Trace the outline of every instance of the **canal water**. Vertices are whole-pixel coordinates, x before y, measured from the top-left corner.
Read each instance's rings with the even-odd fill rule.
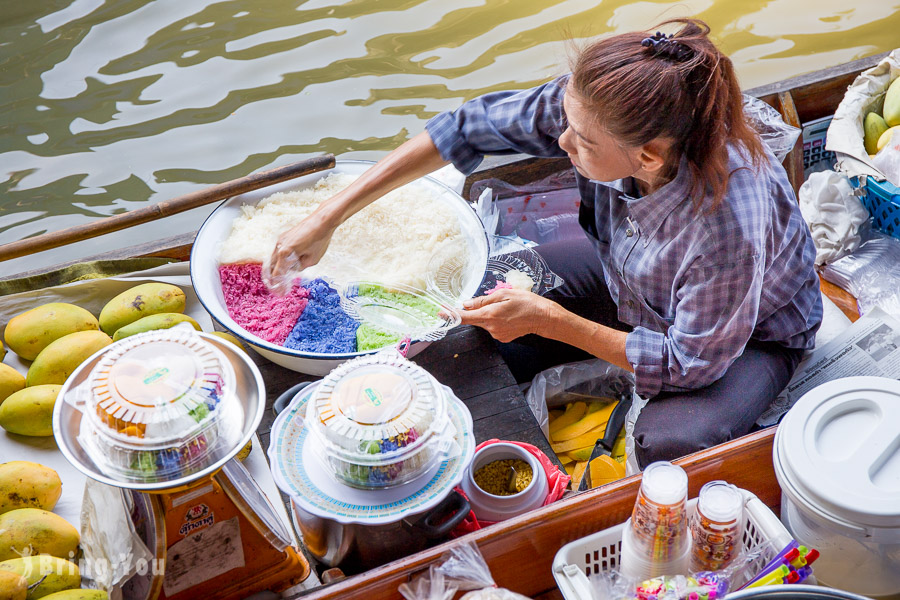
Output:
[[[572,43],[617,32],[649,28],[668,17],[695,16],[708,21],[720,46],[734,61],[745,89],[900,47],[900,2],[896,0],[692,0],[676,2],[657,0],[297,0],[0,0],[0,244],[152,204],[253,172],[329,151],[345,158],[375,159],[421,130],[428,118],[487,91],[528,87],[564,72]],[[212,206],[88,242],[0,264],[0,276],[194,230]]]

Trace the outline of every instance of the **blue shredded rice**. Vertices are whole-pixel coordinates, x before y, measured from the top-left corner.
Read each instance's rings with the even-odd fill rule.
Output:
[[[320,278],[305,286],[309,293],[308,303],[283,345],[288,348],[306,352],[337,353],[356,352],[356,333],[359,323],[346,315],[339,305],[339,294]]]

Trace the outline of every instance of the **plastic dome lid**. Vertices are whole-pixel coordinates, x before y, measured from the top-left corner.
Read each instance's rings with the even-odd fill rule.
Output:
[[[229,361],[216,349],[191,331],[168,329],[139,334],[118,342],[101,360],[90,375],[87,415],[96,432],[131,446],[159,447],[176,445],[202,431],[219,413],[218,404],[234,387],[234,371]]]
[[[458,312],[445,301],[426,291],[401,284],[389,284],[367,281],[356,281],[340,286],[340,298],[341,308],[352,318],[362,323],[393,334],[409,337],[414,340],[435,341],[443,338],[446,332],[460,324],[461,318]]]
[[[900,380],[869,376],[841,378],[816,387],[801,397],[779,425],[775,440],[774,459],[780,486],[790,495],[799,496],[800,501],[826,517],[874,528],[900,528],[900,400]]]
[[[432,433],[446,422],[446,399],[439,389],[436,382],[426,371],[394,352],[381,352],[344,363],[323,379],[310,403],[308,419],[312,431],[325,443],[326,451],[345,460],[359,464],[385,464],[411,455],[427,442]],[[392,451],[376,453],[373,444],[391,443],[397,447]]]

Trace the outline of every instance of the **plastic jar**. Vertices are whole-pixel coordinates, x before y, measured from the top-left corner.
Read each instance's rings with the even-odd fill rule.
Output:
[[[876,598],[900,596],[900,436],[900,381],[878,377],[850,377],[832,381],[813,389],[800,398],[780,424],[774,440],[773,459],[776,476],[782,491],[781,519],[796,540],[821,552],[815,567],[816,576],[821,584]]]
[[[472,463],[464,476],[461,486],[468,497],[472,509],[479,520],[496,522],[511,518],[542,506],[549,491],[546,473],[540,461],[528,451],[517,445],[504,442],[498,442],[484,446],[474,454]],[[527,487],[518,493],[506,496],[492,494],[484,490],[475,482],[474,475],[480,468],[494,461],[508,459],[521,460],[529,464],[533,473],[531,482]]]

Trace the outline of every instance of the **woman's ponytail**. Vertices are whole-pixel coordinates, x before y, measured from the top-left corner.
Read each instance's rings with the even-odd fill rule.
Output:
[[[576,58],[571,79],[573,89],[610,132],[629,146],[639,146],[657,138],[668,138],[674,141],[668,163],[673,178],[681,156],[685,158],[692,175],[692,197],[698,202],[709,194],[713,200],[709,210],[718,205],[724,196],[730,175],[728,168],[728,145],[736,145],[758,168],[766,159],[762,144],[754,129],[745,121],[742,95],[731,61],[717,49],[708,36],[710,27],[697,19],[674,19],[661,25],[680,24],[680,29],[671,35],[634,32],[614,36],[598,41],[587,48]]]

